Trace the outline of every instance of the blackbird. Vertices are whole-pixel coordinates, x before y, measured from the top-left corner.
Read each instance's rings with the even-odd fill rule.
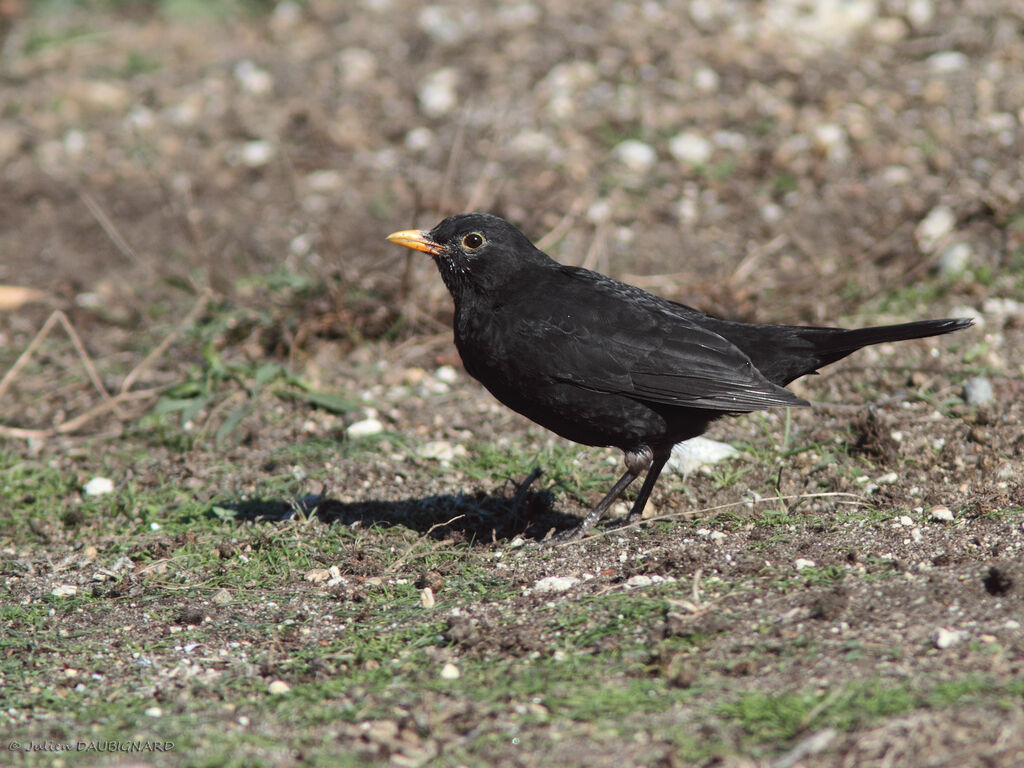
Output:
[[[577,539],[597,522],[619,495],[643,472],[647,474],[628,518],[639,517],[675,444],[699,435],[718,417],[772,408],[810,405],[783,386],[867,345],[944,334],[972,326],[972,319],[944,319],[856,329],[752,324],[723,320],[589,270],[557,263],[540,250],[518,229],[500,217],[480,212],[447,217],[430,231],[406,230],[390,234],[387,240],[431,255],[454,301],[454,340],[466,370],[505,405],[565,438],[585,445],[617,447],[624,452],[626,471],[581,523],[561,539]]]

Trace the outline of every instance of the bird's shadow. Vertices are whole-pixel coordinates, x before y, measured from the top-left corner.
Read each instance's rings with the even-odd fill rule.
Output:
[[[402,526],[437,539],[449,538],[453,535],[472,541],[509,540],[517,536],[540,541],[552,528],[556,532],[575,527],[581,521],[578,517],[553,510],[553,495],[547,489],[502,495],[481,492],[422,496],[392,501],[372,500],[345,502],[325,496],[312,495],[296,499],[277,499],[269,498],[219,502],[211,508],[211,514],[223,519],[259,522],[278,522],[299,519],[315,519],[325,523],[365,528]]]

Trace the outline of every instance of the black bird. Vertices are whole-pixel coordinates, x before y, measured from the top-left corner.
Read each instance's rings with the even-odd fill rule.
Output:
[[[578,538],[600,519],[610,505],[643,471],[648,472],[628,518],[639,517],[674,445],[703,433],[712,421],[722,416],[772,408],[810,405],[783,386],[867,345],[944,334],[971,326],[972,319],[945,319],[857,329],[765,325],[726,321],[586,269],[559,264],[533,245],[521,231],[497,216],[479,212],[449,216],[430,231],[408,230],[391,233],[387,240],[432,255],[455,302],[454,339],[466,370],[505,405],[567,439],[587,445],[617,447],[624,451],[626,471],[599,503],[565,539]]]

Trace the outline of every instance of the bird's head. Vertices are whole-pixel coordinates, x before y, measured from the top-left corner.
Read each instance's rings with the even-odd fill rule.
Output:
[[[553,263],[547,256],[537,249],[523,233],[502,218],[487,213],[466,213],[446,218],[429,231],[417,230],[405,230],[389,234],[387,240],[431,255],[440,270],[444,282],[457,301],[469,290],[480,292],[500,290],[507,287],[523,268],[532,265],[549,265]]]

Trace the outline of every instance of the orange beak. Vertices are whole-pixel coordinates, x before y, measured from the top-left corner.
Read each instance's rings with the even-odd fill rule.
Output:
[[[432,240],[427,232],[420,230],[405,230],[395,232],[387,236],[388,241],[419,251],[427,253],[433,256],[440,256],[444,251],[444,247]]]

